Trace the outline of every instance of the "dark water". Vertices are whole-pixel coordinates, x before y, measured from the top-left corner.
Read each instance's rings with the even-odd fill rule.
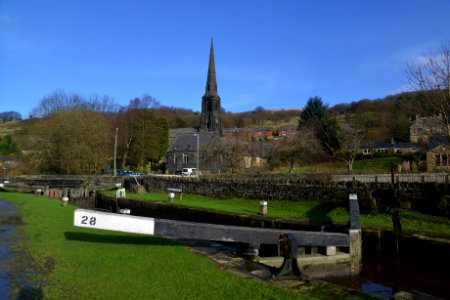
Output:
[[[422,295],[432,296],[437,298],[450,299],[450,245],[421,240],[414,238],[399,238],[399,253],[397,254],[394,237],[391,233],[377,234],[363,234],[363,251],[362,272],[358,278],[346,278],[331,280],[339,283],[370,293],[389,298],[399,291],[404,291]]]
[[[10,263],[13,253],[12,247],[14,246],[16,239],[16,231],[15,233],[16,225],[14,220],[18,218],[18,213],[15,207],[7,202],[0,200],[0,299],[7,299],[9,293],[11,288],[10,279],[11,275],[10,272],[11,268]]]

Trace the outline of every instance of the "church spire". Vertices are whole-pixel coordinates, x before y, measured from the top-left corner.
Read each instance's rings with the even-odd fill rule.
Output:
[[[205,94],[202,98],[202,109],[200,125],[200,131],[214,132],[220,136],[222,136],[221,120],[221,116],[220,112],[221,108],[221,100],[219,96],[217,91],[217,87],[215,67],[214,52],[213,39],[211,39],[210,54],[209,59],[207,79],[206,86]]]
[[[206,87],[205,96],[218,96],[217,89],[216,74],[215,70],[214,49],[213,40],[211,37],[211,41],[210,52],[209,61],[207,79]]]

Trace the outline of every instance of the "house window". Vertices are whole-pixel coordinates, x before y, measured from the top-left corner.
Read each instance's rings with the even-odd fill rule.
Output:
[[[440,154],[436,154],[435,157],[435,165],[437,166],[441,166],[441,156]]]
[[[188,164],[189,162],[189,154],[185,153],[183,153],[183,164]]]
[[[178,158],[176,154],[174,154],[174,159],[173,160],[174,164],[177,164],[178,162]]]
[[[442,154],[442,159],[441,157],[442,165],[443,166],[448,166],[448,158],[447,154]]]

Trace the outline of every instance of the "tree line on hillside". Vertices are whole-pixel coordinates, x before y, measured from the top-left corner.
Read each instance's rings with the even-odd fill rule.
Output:
[[[118,107],[110,97],[99,97],[95,96],[85,97],[75,94],[58,91],[43,98],[33,112],[33,117],[27,120],[23,128],[14,134],[14,140],[22,151],[26,153],[22,158],[23,162],[22,167],[26,173],[45,174],[96,174],[113,165],[115,152],[118,168],[128,168],[143,171],[148,171],[160,162],[163,157],[168,146],[168,133],[169,127],[166,119],[158,115],[155,111],[159,104],[154,98],[148,95],[133,99],[124,107]]]
[[[8,122],[13,121],[22,120],[22,115],[19,113],[15,111],[8,111],[4,112],[0,112],[0,121],[3,122]]]
[[[289,109],[273,110],[267,110],[260,106],[251,111],[234,113],[232,112],[227,112],[223,107],[221,111],[222,126],[225,128],[236,128],[259,127],[270,125],[288,123],[296,122],[300,110]],[[200,112],[187,109],[163,106],[159,106],[156,110],[159,115],[167,119],[171,129],[194,127],[199,127]]]

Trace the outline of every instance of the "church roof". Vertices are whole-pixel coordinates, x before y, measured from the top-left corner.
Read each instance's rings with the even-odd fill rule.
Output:
[[[197,133],[197,129],[190,127],[188,128],[180,128],[170,129],[169,132],[169,136],[171,139],[175,138],[180,135],[189,134],[193,134]]]
[[[203,148],[216,138],[218,136],[213,132],[199,132],[201,133],[187,134],[181,134],[176,137],[173,143],[169,146],[168,152],[178,152],[182,151],[186,152],[193,151],[197,151],[197,134],[199,134],[199,138],[198,142],[199,142],[201,148]]]

